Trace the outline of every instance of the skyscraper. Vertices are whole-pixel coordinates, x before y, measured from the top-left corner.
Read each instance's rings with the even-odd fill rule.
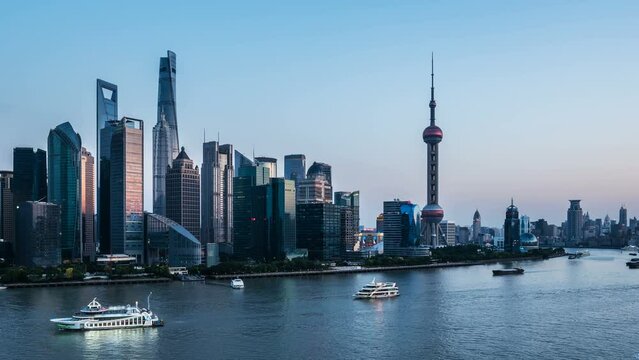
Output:
[[[272,178],[276,178],[278,177],[277,166],[277,160],[276,158],[266,157],[255,157],[255,160],[256,164],[263,166],[269,169],[270,177]]]
[[[359,214],[359,191],[349,192],[344,192],[334,192],[334,203],[340,208],[341,216],[341,243],[342,251],[352,251],[357,241],[357,235],[359,232],[360,219]]]
[[[110,221],[111,211],[111,177],[110,173],[111,169],[111,140],[113,132],[118,122],[118,93],[117,86],[97,78],[96,90],[96,135],[97,153],[96,158],[98,162],[96,168],[97,196],[97,212],[96,233],[98,245],[101,253],[110,253],[111,225]]]
[[[270,223],[272,219],[272,192],[268,185],[270,182],[269,169],[259,165],[254,166],[244,166],[240,168],[239,175],[233,179],[233,254],[240,258],[251,258],[255,260],[268,258],[268,252],[270,229]]]
[[[48,167],[49,171],[48,182],[48,201],[60,206],[61,228],[61,237],[60,241],[62,260],[79,260],[83,259],[82,250],[82,195],[81,156],[82,144],[80,136],[73,128],[69,122],[65,122],[50,131],[48,138]]]
[[[18,264],[31,267],[35,266],[44,267],[51,267],[60,265],[62,261],[61,253],[60,240],[61,229],[60,208],[57,204],[33,201],[27,201],[20,204],[17,214],[17,226],[16,231],[18,239],[17,246]]]
[[[566,230],[564,228],[564,234],[567,241],[572,243],[576,243],[580,242],[583,237],[583,212],[580,206],[580,200],[570,200],[570,206],[567,212]]]
[[[172,162],[174,155],[170,146],[170,138],[171,130],[165,117],[165,113],[162,111],[160,119],[157,124],[153,127],[153,155],[152,159],[153,163],[153,213],[160,215],[166,215],[166,171]]]
[[[253,161],[238,151],[236,149],[234,152],[234,176],[239,176],[239,173],[241,168],[246,166],[250,167],[255,165]]]
[[[188,156],[183,147],[177,157],[173,160],[171,168],[168,169],[166,175],[166,217],[176,222],[181,225],[198,239],[200,238],[200,178],[199,169]]]
[[[621,206],[620,210],[619,211],[619,225],[625,226],[629,226],[628,225],[627,208],[626,210],[625,206]]]
[[[481,232],[481,217],[479,212],[477,208],[473,216],[472,231],[472,242],[481,245],[479,236]]]
[[[332,173],[331,166],[327,164],[319,162],[314,162],[309,168],[307,172],[307,178],[314,178],[319,175],[323,175],[328,184],[332,186]]]
[[[169,140],[169,146],[172,156],[167,165],[177,156],[180,150],[178,132],[176,104],[176,54],[171,51],[167,51],[167,57],[160,57],[158,92],[158,100],[157,119],[158,123],[162,121],[162,117],[163,112],[170,129]]]
[[[233,146],[229,144],[220,145],[215,141],[203,143],[203,156],[201,184],[202,195],[201,206],[202,226],[201,240],[202,244],[211,243],[227,243],[232,244],[233,240],[233,179],[235,171],[234,166],[235,159]]]
[[[515,253],[519,252],[520,244],[520,224],[519,213],[517,208],[514,204],[511,198],[511,205],[507,208],[505,221],[504,224],[504,252]]]
[[[332,187],[323,174],[315,174],[314,176],[301,180],[296,183],[297,193],[297,204],[314,203],[332,203]]]
[[[408,201],[396,200],[390,201],[385,201],[383,205],[384,254],[391,256],[429,256],[430,252],[427,247],[420,246],[420,238],[419,217],[417,213],[417,206]]]
[[[95,188],[94,184],[95,180],[94,176],[95,170],[95,160],[91,153],[83,147],[81,153],[81,202],[82,224],[82,251],[84,260],[92,262],[95,260],[96,251],[94,222],[95,208],[95,197],[94,192]]]
[[[271,189],[272,199],[272,217],[270,237],[270,249],[271,257],[282,258],[287,253],[293,253],[296,249],[297,236],[296,233],[296,202],[295,181],[281,178],[273,178],[269,185]]]
[[[284,156],[284,166],[285,178],[289,180],[294,180],[296,183],[305,178],[306,170],[306,160],[305,155],[301,154],[292,154]]]
[[[46,151],[38,149],[34,152],[33,148],[20,148],[14,148],[13,157],[13,189],[14,207],[17,208],[22,202],[29,201],[45,201],[47,196],[47,176]]]
[[[0,171],[0,239],[9,243],[13,247],[15,240],[15,215],[13,195],[13,171]]]
[[[430,112],[430,124],[423,132],[423,141],[428,145],[427,160],[427,205],[423,208],[421,216],[423,225],[425,226],[424,238],[432,246],[437,246],[441,244],[441,235],[442,231],[439,225],[444,216],[444,212],[442,208],[438,203],[438,145],[442,140],[443,136],[443,132],[435,123],[435,113],[436,103],[434,97],[434,76],[433,61],[431,58],[431,99],[429,104]]]
[[[297,204],[296,208],[297,224],[297,247],[301,249],[307,249],[309,259],[318,260],[329,260],[339,258],[341,254],[340,247],[340,213],[339,209],[335,204],[327,203],[307,203],[305,204]]]
[[[143,154],[144,144],[144,129],[142,120],[125,117],[117,123],[112,134],[110,159],[111,163],[110,177],[111,181],[110,208],[110,220],[110,242],[106,243],[104,247],[100,244],[100,253],[125,254],[136,257],[138,262],[142,262],[144,251],[143,220],[144,193],[144,158]]]

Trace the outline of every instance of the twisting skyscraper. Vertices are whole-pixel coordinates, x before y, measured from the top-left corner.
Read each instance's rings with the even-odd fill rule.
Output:
[[[167,168],[177,156],[179,152],[179,145],[177,121],[176,106],[176,57],[175,53],[171,51],[167,51],[167,57],[160,57],[158,92],[157,124],[153,127],[153,211],[158,214],[165,215],[166,209],[166,192],[165,181]]]
[[[431,99],[429,104],[430,112],[430,124],[423,132],[423,141],[428,145],[427,160],[427,187],[427,205],[423,208],[421,216],[424,229],[424,240],[432,246],[436,246],[440,245],[440,236],[442,232],[439,224],[443,218],[444,212],[442,208],[438,203],[438,145],[441,141],[443,137],[443,132],[435,123],[435,111],[436,103],[434,97],[434,72],[433,59],[431,59]]]

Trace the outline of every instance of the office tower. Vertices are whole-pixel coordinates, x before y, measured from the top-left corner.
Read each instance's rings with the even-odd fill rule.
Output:
[[[314,260],[330,260],[340,258],[341,253],[340,248],[340,210],[335,204],[327,203],[306,203],[304,204],[297,204],[296,210],[297,222],[297,248],[308,250],[308,258]]]
[[[198,239],[200,238],[200,178],[199,169],[188,156],[183,147],[177,157],[173,160],[171,168],[167,169],[166,178],[166,217],[176,222],[181,225]]]
[[[514,204],[511,198],[511,205],[507,208],[505,221],[504,224],[504,251],[510,253],[518,253],[520,248],[520,224],[519,213],[517,208]]]
[[[482,239],[480,238],[481,228],[481,217],[479,212],[477,208],[473,216],[472,231],[472,238],[473,243],[480,244],[481,246]]]
[[[153,128],[153,155],[152,159],[153,163],[153,213],[160,215],[166,215],[166,172],[172,161],[175,157],[172,150],[170,143],[171,130],[165,117],[165,113],[163,112],[158,122]]]
[[[522,215],[520,219],[520,234],[530,233],[530,218],[527,216],[526,215]]]
[[[284,170],[286,179],[295,181],[297,183],[305,178],[306,170],[306,160],[305,155],[301,154],[293,154],[284,156]]]
[[[14,148],[13,155],[13,188],[14,206],[17,208],[22,202],[29,201],[46,201],[47,195],[47,174],[46,151],[38,149],[34,152],[34,148],[20,148]]]
[[[423,208],[421,216],[423,225],[425,228],[424,237],[427,243],[433,246],[437,246],[441,244],[440,236],[442,231],[439,224],[443,218],[444,214],[443,208],[438,203],[438,144],[442,141],[443,135],[443,131],[435,123],[435,113],[436,103],[434,97],[434,75],[433,62],[431,58],[431,99],[429,104],[430,112],[430,124],[423,132],[423,140],[427,145],[428,149],[427,154],[427,205]]]
[[[95,261],[96,250],[94,221],[95,211],[95,197],[94,192],[95,188],[94,184],[95,180],[94,176],[95,170],[95,160],[91,153],[83,147],[81,153],[81,203],[82,225],[82,246],[83,260],[90,262]]]
[[[201,264],[202,254],[201,243],[197,238],[181,225],[174,221],[161,215],[144,212],[144,231],[146,247],[146,251],[145,262],[150,265],[155,264],[164,264],[174,267],[187,267],[196,266]]]
[[[316,174],[311,177],[301,180],[296,184],[297,190],[297,204],[316,203],[332,203],[332,187],[326,179],[324,174]]]
[[[239,176],[239,174],[240,168],[245,167],[251,167],[255,165],[255,163],[247,157],[243,155],[243,154],[236,150],[234,152],[234,175],[235,177]]]
[[[96,111],[96,133],[97,153],[96,158],[98,162],[96,168],[97,202],[96,241],[101,253],[110,253],[111,227],[110,216],[111,218],[111,172],[111,138],[114,130],[117,126],[118,122],[118,93],[117,86],[97,78]]]
[[[567,212],[566,230],[564,228],[564,232],[566,240],[572,243],[577,243],[581,241],[583,237],[582,229],[583,227],[583,212],[580,206],[580,200],[570,200],[570,206]]]
[[[272,257],[283,258],[285,254],[295,252],[297,240],[296,227],[296,198],[295,181],[281,178],[273,178],[269,185],[271,189],[272,199],[272,216],[269,246],[269,252]]]
[[[172,156],[167,165],[177,156],[180,150],[178,132],[176,104],[176,54],[171,51],[167,51],[167,56],[160,58],[159,72],[158,95],[157,122],[160,123],[164,117],[171,131],[169,134],[169,146]]]
[[[454,222],[449,220],[444,220],[440,223],[441,229],[442,227],[443,237],[444,243],[441,245],[454,246],[455,246],[456,242],[456,226]]]
[[[270,177],[272,178],[276,178],[278,177],[277,166],[277,159],[269,157],[256,157],[255,160],[256,164],[259,165],[263,166],[269,169]]]
[[[60,206],[61,218],[61,248],[62,260],[82,260],[82,220],[81,195],[82,191],[81,160],[82,143],[80,136],[73,128],[68,121],[49,131],[48,140],[48,201]]]
[[[626,210],[625,206],[622,206],[619,211],[619,225],[621,225],[625,227],[628,226],[627,208]]]
[[[420,236],[419,217],[417,213],[417,205],[408,201],[394,200],[392,201],[385,201],[383,207],[384,211],[383,215],[384,241],[384,254],[391,256],[429,256],[430,252],[427,247],[420,246]]]
[[[307,172],[307,178],[314,178],[319,175],[323,175],[328,184],[332,186],[331,166],[327,164],[318,162],[314,162],[309,168]]]
[[[360,220],[359,213],[359,191],[355,191],[353,192],[335,192],[334,197],[334,204],[340,208],[341,214],[341,242],[343,251],[352,251],[357,241],[357,234],[359,231]]]
[[[470,244],[471,240],[470,228],[466,226],[458,226],[457,229],[457,238],[459,243],[464,245],[466,244]]]
[[[225,243],[232,244],[233,240],[233,179],[235,172],[235,159],[233,146],[229,144],[220,145],[215,141],[203,143],[203,161],[201,169],[201,214],[202,218],[201,237],[202,244],[211,243]]]
[[[0,171],[0,239],[8,243],[13,247],[15,240],[15,215],[13,193],[13,171]]]
[[[61,210],[59,205],[51,203],[32,201],[27,201],[20,204],[17,214],[17,228],[16,226],[18,264],[31,267],[35,266],[44,267],[52,267],[60,265],[62,261],[60,241],[61,241]]]
[[[384,219],[384,217],[383,213],[380,213],[376,218],[376,232],[379,233],[383,233],[384,231],[383,223]]]
[[[239,175],[233,179],[233,253],[237,258],[260,260],[268,257],[268,251],[270,227],[272,216],[271,210],[272,196],[271,188],[267,186],[270,182],[269,169],[260,165],[255,166],[245,166],[240,168]],[[224,253],[223,247],[219,249]]]
[[[136,257],[138,262],[142,262],[144,251],[143,216],[144,196],[144,158],[143,154],[144,144],[144,129],[142,120],[124,117],[116,125],[112,134],[110,159],[111,165],[110,174],[111,184],[110,205],[111,209],[110,224],[110,242],[103,247],[100,243],[100,251],[104,254],[125,254]]]

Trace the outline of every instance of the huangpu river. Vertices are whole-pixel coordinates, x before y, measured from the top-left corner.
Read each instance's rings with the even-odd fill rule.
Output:
[[[160,284],[14,289],[0,291],[0,354],[5,359],[328,359],[638,359],[639,309],[639,270],[630,270],[624,264],[631,256],[618,250],[591,250],[591,256],[573,260],[566,257],[540,261],[528,261],[454,268],[286,278],[246,279],[244,290],[233,290],[226,284],[183,283],[173,282]],[[133,304],[136,300],[145,305],[151,291],[151,307],[167,324],[160,328],[74,332],[59,332],[49,318],[70,316],[96,297],[105,304]],[[397,281],[401,296],[391,299],[365,301],[353,300],[352,295],[373,277],[378,281]],[[525,275],[493,277],[491,270],[504,267],[524,267]]]

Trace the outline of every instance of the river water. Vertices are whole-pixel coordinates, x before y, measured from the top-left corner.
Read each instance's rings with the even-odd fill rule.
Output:
[[[3,359],[148,359],[153,358],[176,359],[408,359],[418,358],[475,359],[590,359],[599,358],[636,359],[639,349],[636,341],[639,325],[634,316],[639,311],[639,270],[629,270],[624,264],[631,256],[614,250],[591,250],[591,256],[575,260],[565,258],[454,268],[288,278],[246,279],[244,290],[234,290],[225,285],[174,282],[161,284],[55,288],[13,289],[0,292],[0,353]],[[72,332],[57,331],[49,318],[69,316],[96,297],[108,304],[146,303],[146,295],[152,291],[151,308],[167,322],[163,328]],[[397,281],[402,296],[393,299],[366,301],[353,301],[352,294],[374,277],[377,281]],[[492,268],[524,266],[525,275],[492,277]]]

